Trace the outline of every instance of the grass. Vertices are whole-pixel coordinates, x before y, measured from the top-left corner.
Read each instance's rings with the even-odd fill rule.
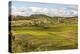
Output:
[[[76,25],[72,24],[74,25],[68,24],[58,24],[56,25],[48,25],[50,26],[46,29],[43,27],[33,27],[35,26],[28,27],[20,26],[22,27],[18,26],[19,27],[16,26],[12,27],[12,29],[15,34],[15,41],[17,42],[18,40],[18,43],[13,43],[17,45],[15,47],[19,48],[12,51],[14,51],[18,52],[33,51],[39,51],[52,50],[67,49],[72,49],[77,48],[77,23]],[[22,44],[24,45],[19,45],[19,42]],[[21,34],[21,38],[20,36]]]

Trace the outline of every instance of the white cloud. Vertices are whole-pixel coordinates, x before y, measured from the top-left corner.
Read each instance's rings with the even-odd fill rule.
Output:
[[[78,15],[77,10],[74,10],[74,8],[69,10],[65,8],[56,9],[52,8],[54,9],[45,8],[35,7],[30,7],[26,8],[26,7],[17,8],[13,6],[12,7],[12,15],[16,15],[25,16],[30,16],[32,14],[44,14],[50,16],[61,16],[66,17],[64,16],[69,17]]]
[[[78,5],[72,5],[67,7],[69,8],[76,11],[78,10]]]

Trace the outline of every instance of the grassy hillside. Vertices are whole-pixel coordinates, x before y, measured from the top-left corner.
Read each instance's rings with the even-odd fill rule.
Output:
[[[44,15],[39,14],[41,15],[37,15],[25,16],[26,17],[20,16],[13,16],[11,17],[12,21],[10,21],[11,25],[11,34],[10,32],[12,39],[11,38],[12,43],[11,41],[12,45],[12,52],[23,52],[38,51],[42,51],[57,50],[72,49],[76,49],[78,48],[77,44],[78,46],[77,39],[78,39],[77,36],[78,24],[77,26],[78,22],[77,24],[78,18],[76,17],[52,17]]]

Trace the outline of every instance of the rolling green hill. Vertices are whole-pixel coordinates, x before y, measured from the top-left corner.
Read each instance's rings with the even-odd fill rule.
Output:
[[[77,33],[78,29],[78,20],[77,16],[73,17],[57,17],[59,16],[55,17],[52,17],[40,14],[36,15],[35,13],[35,15],[27,16],[11,16],[11,20],[13,21],[9,21],[11,24],[11,30],[10,32],[12,39],[11,38],[12,43],[11,41],[12,45],[12,52],[23,52],[38,51],[42,51],[57,50],[72,49],[77,49],[78,47],[78,43],[77,41],[78,37],[77,39],[78,34],[77,36],[78,32]]]

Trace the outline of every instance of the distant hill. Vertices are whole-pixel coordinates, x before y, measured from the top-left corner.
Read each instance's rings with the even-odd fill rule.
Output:
[[[58,17],[57,15],[56,17],[51,17],[43,14],[33,14],[29,16],[11,16],[11,20],[14,21],[18,22],[19,21],[19,23],[18,24],[22,23],[21,24],[29,24],[29,25],[45,25],[45,24],[48,25],[48,24],[57,24],[57,23],[69,23],[70,25],[71,23],[79,23],[77,22],[78,21],[78,17],[76,16],[75,17]],[[24,21],[26,21],[24,22]],[[20,21],[19,20],[20,20]]]
[[[40,16],[47,17],[51,17],[44,14],[33,14],[29,16]]]

